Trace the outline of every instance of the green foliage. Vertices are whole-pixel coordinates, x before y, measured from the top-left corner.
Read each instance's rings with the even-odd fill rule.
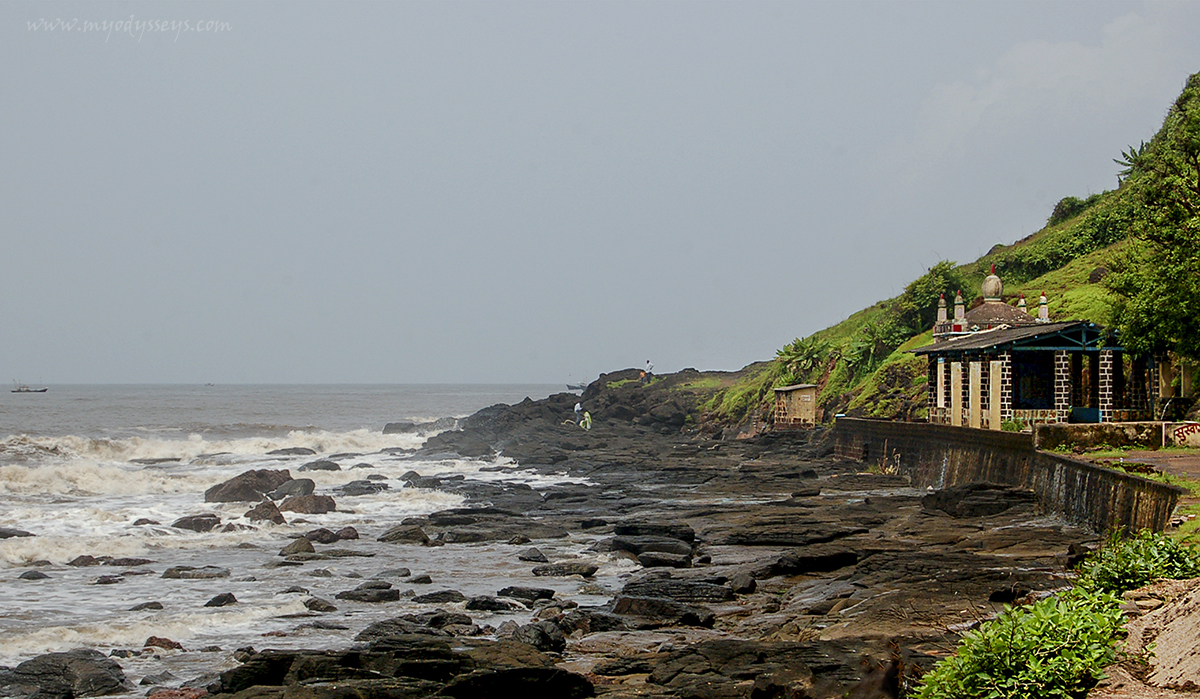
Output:
[[[772,396],[772,388],[776,386],[784,366],[779,362],[769,362],[758,370],[752,371],[733,385],[716,393],[702,408],[710,417],[728,424],[738,424],[747,419],[753,411],[766,409]]]
[[[896,307],[899,317],[899,324],[911,330],[910,335],[922,332],[930,328],[935,322],[939,299],[944,294],[951,297],[959,290],[966,288],[966,279],[954,261],[942,260],[929,269],[920,277],[909,284],[896,302]]]
[[[1156,579],[1164,578],[1181,579],[1200,576],[1200,554],[1192,547],[1163,534],[1144,530],[1135,537],[1123,541],[1115,531],[1106,545],[1095,555],[1090,558],[1083,568],[1079,585],[1091,589],[1119,594],[1143,586]]]
[[[798,338],[781,349],[777,351],[777,360],[782,363],[784,372],[780,381],[781,385],[790,385],[803,382],[818,368],[822,366],[829,350],[828,345],[814,336],[803,339]]]
[[[1094,194],[1083,200],[1076,197],[1070,196],[1061,199],[1055,206],[1047,223],[1048,226],[1054,226],[1080,215],[1100,200],[1101,194]]]
[[[1132,248],[1109,279],[1109,286],[1120,296],[1113,309],[1124,347],[1138,353],[1173,351],[1186,358],[1200,359],[1200,316],[1180,310],[1200,307],[1200,73],[1190,76],[1187,85],[1168,113],[1161,130],[1149,143],[1125,153],[1119,163],[1127,167],[1126,187],[1135,193],[1140,215],[1133,226],[1141,245]]]
[[[954,655],[938,664],[924,679],[916,694],[919,699],[1013,699],[1083,698],[1103,675],[1103,668],[1115,660],[1114,638],[1123,621],[1118,598],[1109,593],[1081,588],[1076,588],[1026,607],[1006,609],[1001,616],[964,636]]]

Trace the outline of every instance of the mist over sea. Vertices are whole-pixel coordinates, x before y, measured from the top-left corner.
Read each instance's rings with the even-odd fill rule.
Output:
[[[47,394],[0,394],[0,526],[35,534],[0,540],[0,665],[12,665],[45,652],[88,646],[107,653],[115,649],[139,649],[150,635],[178,640],[188,651],[121,659],[130,679],[167,669],[180,679],[233,666],[230,654],[238,647],[345,647],[370,622],[428,608],[402,601],[381,605],[337,601],[338,612],[315,618],[302,603],[310,595],[328,600],[376,575],[406,589],[405,577],[388,573],[402,567],[434,579],[417,592],[456,589],[467,595],[493,595],[504,585],[539,585],[583,604],[604,601],[603,589],[633,567],[626,559],[609,559],[588,590],[573,580],[537,578],[515,555],[525,547],[505,543],[427,547],[379,543],[374,538],[407,517],[464,505],[462,495],[406,485],[399,477],[405,473],[525,484],[533,488],[580,479],[520,470],[502,456],[495,462],[413,454],[434,429],[383,435],[386,422],[432,423],[439,418],[466,416],[487,405],[542,398],[566,387],[546,385],[51,386]],[[316,481],[316,494],[334,495],[339,511],[321,515],[286,513],[287,525],[251,524],[242,516],[254,503],[204,503],[204,490],[248,469],[285,469]],[[278,551],[306,530],[354,526],[362,535],[353,548],[371,556],[316,561],[300,566],[280,566]],[[207,512],[241,526],[202,534],[169,526],[178,517]],[[230,577],[210,580],[164,580],[162,571],[176,565],[227,567]],[[65,565],[82,555],[151,559],[133,568]],[[342,497],[335,489],[369,474],[389,488],[379,493]],[[577,555],[591,542],[570,538],[537,544],[553,558]],[[529,613],[480,613],[475,623],[495,627],[507,619],[528,621]],[[297,472],[305,463],[333,457],[342,470]],[[239,604],[206,609],[206,601],[222,592],[233,592]],[[281,457],[267,452],[296,447],[312,448],[314,455]],[[162,602],[162,610],[129,611],[147,601]],[[50,577],[37,581],[19,577],[34,569]],[[134,525],[142,518],[157,524]]]

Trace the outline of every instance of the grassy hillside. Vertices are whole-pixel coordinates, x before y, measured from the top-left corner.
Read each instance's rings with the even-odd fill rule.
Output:
[[[891,419],[924,417],[926,410],[926,361],[907,352],[933,341],[931,331],[939,293],[949,299],[961,288],[969,308],[983,302],[978,290],[993,264],[1004,283],[1004,300],[1012,304],[1024,293],[1031,314],[1036,314],[1038,297],[1045,291],[1052,320],[1089,320],[1105,326],[1113,323],[1116,295],[1105,283],[1109,271],[1123,262],[1138,261],[1143,249],[1130,236],[1154,223],[1143,204],[1145,191],[1164,184],[1132,166],[1118,189],[1081,198],[1065,197],[1054,207],[1044,228],[1010,245],[998,245],[977,260],[961,265],[946,260],[937,263],[896,297],[878,302],[835,325],[781,347],[775,359],[747,367],[734,384],[719,389],[703,407],[709,418],[728,424],[743,422],[757,414],[769,416],[774,387],[808,382],[820,386],[818,401],[826,420],[838,413]],[[1130,153],[1145,152],[1165,137],[1162,130],[1155,139]],[[1200,73],[1188,82],[1200,85]]]

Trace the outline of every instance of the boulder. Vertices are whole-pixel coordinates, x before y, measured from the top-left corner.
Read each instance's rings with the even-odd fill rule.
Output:
[[[646,568],[664,567],[677,568],[690,568],[692,563],[691,555],[685,555],[661,552],[647,552],[638,555],[637,558],[639,564]]]
[[[297,470],[301,472],[322,471],[341,471],[340,465],[333,461],[327,460],[319,460],[302,465]]]
[[[236,597],[231,593],[226,592],[217,595],[210,599],[204,606],[207,607],[220,607],[232,605],[237,603]]]
[[[193,566],[173,566],[164,571],[161,577],[167,579],[210,579],[230,577],[230,570],[214,566],[194,567]]]
[[[416,603],[427,604],[435,604],[459,602],[465,601],[466,597],[461,592],[454,590],[443,590],[414,597],[412,601]]]
[[[270,499],[275,500],[280,500],[292,496],[298,496],[311,495],[315,490],[315,483],[312,479],[306,478],[288,480],[267,494]]]
[[[411,543],[425,545],[430,544],[430,539],[424,530],[418,525],[408,525],[402,524],[393,527],[377,538],[378,541],[392,543]]]
[[[386,423],[382,431],[383,434],[397,434],[415,432],[418,430],[418,424],[411,422],[404,421],[402,422],[396,422]]]
[[[514,632],[512,639],[516,641],[530,645],[542,652],[548,652],[561,653],[566,648],[566,639],[561,629],[553,622],[542,620],[521,626]]]
[[[337,531],[336,534],[339,540],[355,540],[359,539],[359,532],[352,526],[345,526]]]
[[[32,570],[30,571],[26,571],[18,575],[19,579],[30,580],[42,580],[50,578],[50,576],[37,570]]]
[[[692,544],[695,540],[695,533],[691,526],[686,524],[657,523],[649,522],[624,522],[614,525],[614,534],[619,537],[662,537],[679,540]]]
[[[309,541],[324,544],[329,544],[336,543],[340,538],[338,534],[326,528],[319,528],[314,530],[309,531],[304,534],[304,538]]]
[[[584,676],[557,668],[520,667],[479,671],[458,677],[447,685],[439,694],[460,699],[472,699],[486,697],[552,697],[556,699],[581,699],[594,696],[594,687]]]
[[[26,531],[12,528],[0,527],[0,540],[15,537],[31,537],[35,535]]]
[[[27,697],[39,699],[72,699],[79,697],[100,696],[130,692],[134,689],[117,662],[92,649],[76,649],[71,651],[45,654],[21,663],[11,670],[0,670],[0,696],[13,697]]]
[[[279,510],[275,503],[269,500],[264,500],[243,515],[252,522],[271,522],[275,524],[286,524],[286,520]]]
[[[133,611],[162,610],[164,607],[162,603],[157,601],[150,601],[148,602],[140,603],[130,608],[129,611]]]
[[[266,453],[267,455],[276,456],[308,456],[315,455],[316,451],[310,448],[304,447],[290,447],[273,450]]]
[[[728,601],[734,599],[734,591],[729,587],[710,583],[668,579],[642,579],[629,582],[622,589],[621,594],[627,596],[660,598],[692,603],[707,603]]]
[[[172,523],[171,526],[176,528],[189,530],[201,533],[209,532],[220,524],[220,518],[214,514],[202,514],[181,517]]]
[[[338,494],[349,497],[376,494],[389,489],[388,484],[369,480],[356,480],[337,487],[333,489]]]
[[[510,600],[505,600],[489,596],[476,596],[467,600],[464,608],[469,611],[512,611],[516,609],[525,609],[524,605]]]
[[[292,476],[288,470],[257,469],[244,472],[228,480],[213,486],[205,491],[205,502],[235,502],[242,501],[251,502],[261,500],[265,494],[277,488],[285,482],[292,480]]]
[[[99,565],[103,562],[101,560],[89,555],[80,555],[65,564],[74,567],[83,567]]]
[[[535,576],[540,576],[563,577],[574,575],[579,575],[585,578],[592,577],[600,568],[592,563],[578,562],[561,562],[559,563],[550,564],[535,567],[532,571]]]
[[[326,613],[337,611],[337,607],[328,601],[315,597],[308,597],[303,603],[305,607],[311,611]]]
[[[278,555],[283,556],[289,556],[297,554],[310,553],[314,553],[315,549],[310,541],[306,538],[301,537],[292,541],[281,550]]]
[[[497,595],[503,597],[511,597],[532,602],[542,599],[548,600],[553,598],[555,594],[554,590],[546,588],[535,588],[510,586],[497,591]]]
[[[338,593],[335,598],[340,599],[371,603],[378,603],[398,600],[400,596],[399,590],[392,589],[392,584],[384,581],[368,581],[351,590]]]
[[[280,511],[290,511],[305,514],[323,514],[336,511],[336,503],[332,497],[323,495],[288,496],[279,506]]]
[[[640,618],[637,624],[640,628],[656,628],[664,626],[694,626],[706,628],[712,628],[715,622],[715,616],[712,611],[699,606],[691,605],[664,598],[636,597],[622,595],[617,597],[613,604],[613,613],[632,616]]]
[[[548,563],[549,561],[547,557],[537,548],[530,548],[518,553],[517,559],[523,561],[541,563]]]

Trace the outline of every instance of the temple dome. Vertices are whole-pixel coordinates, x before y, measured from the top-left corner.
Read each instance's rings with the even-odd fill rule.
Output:
[[[1001,300],[1003,292],[1003,285],[1001,280],[994,272],[984,279],[982,286],[982,294],[985,300],[992,301],[997,301]]]

